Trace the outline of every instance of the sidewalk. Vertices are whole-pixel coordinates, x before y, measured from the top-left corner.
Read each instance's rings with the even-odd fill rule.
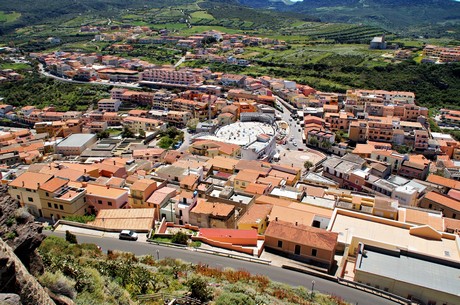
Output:
[[[90,236],[107,237],[114,238],[118,239],[119,235],[119,233],[115,232],[107,232],[96,230],[84,228],[82,228],[66,225],[58,225],[55,229],[56,232],[64,232],[68,230],[72,233],[77,234],[92,235]],[[147,242],[147,234],[145,233],[139,233],[138,236],[138,241],[141,242]]]

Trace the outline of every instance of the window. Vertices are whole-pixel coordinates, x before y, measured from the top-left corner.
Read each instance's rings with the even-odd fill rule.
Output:
[[[51,208],[52,206],[52,205],[49,201],[48,203],[48,207]]]
[[[87,199],[86,201],[86,197],[84,197],[84,203],[86,203]]]
[[[33,202],[33,198],[32,197],[28,197],[28,201]]]
[[[457,213],[453,213],[452,218],[454,218],[455,219],[457,215],[455,214]]]
[[[54,204],[54,208],[57,209],[58,209],[58,204]]]
[[[317,249],[312,249],[311,255],[315,257],[317,256]]]
[[[98,200],[98,204],[102,204],[102,200]]]
[[[278,240],[278,245],[276,245],[280,248],[282,248],[283,244],[284,243],[280,240]]]
[[[20,195],[18,195],[16,196],[19,201],[21,199],[20,196]]]
[[[301,246],[299,245],[295,245],[295,249],[294,253],[297,255],[300,255]]]
[[[49,193],[47,191],[46,193],[46,197],[49,197]]]
[[[429,209],[432,209],[432,204],[429,204]]]
[[[65,209],[63,207],[63,205],[59,205],[59,209],[61,210]]]
[[[110,206],[112,206],[112,202],[109,201],[108,204]]]

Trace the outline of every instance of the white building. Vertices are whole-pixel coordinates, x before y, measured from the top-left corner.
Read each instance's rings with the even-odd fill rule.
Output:
[[[72,134],[62,141],[56,146],[56,153],[61,154],[65,156],[74,155],[78,156],[87,148],[96,143],[97,139],[96,134]]]
[[[102,100],[98,101],[98,109],[102,111],[113,112],[117,112],[119,108],[121,105],[121,101],[117,99],[100,99]]]

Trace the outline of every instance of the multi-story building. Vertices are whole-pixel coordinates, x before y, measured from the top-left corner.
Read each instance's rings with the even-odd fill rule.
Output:
[[[40,197],[38,191],[39,187],[43,184],[49,180],[53,178],[53,176],[48,174],[37,173],[31,172],[26,172],[21,175],[12,181],[9,185],[8,191],[11,196],[19,201],[21,205],[27,207],[31,214],[37,217],[43,217],[44,215]]]
[[[392,143],[393,139],[393,122],[392,118],[372,117],[367,121],[368,127],[367,136],[369,141],[386,142]]]
[[[98,211],[102,209],[110,209],[125,208],[128,203],[128,190],[121,188],[119,188],[108,186],[89,183],[83,186],[86,190],[86,197],[89,207],[93,212]]]
[[[98,101],[98,109],[101,111],[113,112],[117,112],[121,104],[121,101],[117,99],[102,99]]]
[[[130,188],[129,199],[128,197],[129,206],[133,208],[146,208],[146,202],[147,200],[157,188],[157,182],[153,180],[147,179],[140,179],[133,183]]]
[[[360,121],[353,121],[351,122],[348,130],[349,140],[356,143],[365,143],[367,140],[367,136],[368,122],[363,120],[358,120]]]
[[[163,125],[163,122],[154,119],[138,117],[130,116],[129,116],[123,119],[123,125],[128,127],[132,132],[137,133],[141,130],[148,132],[156,131],[159,127]]]
[[[176,70],[172,68],[159,68],[155,69],[151,69],[143,71],[140,75],[140,81],[144,81],[156,83],[160,83],[178,85],[193,85],[199,83],[199,79],[196,74],[191,71],[184,69],[180,70]]]
[[[42,206],[43,216],[49,218],[56,219],[66,218],[67,216],[80,215],[84,215],[90,211],[86,199],[86,189],[82,187],[79,183],[73,183],[66,179],[55,177],[40,186],[38,191]]]
[[[325,113],[324,116],[327,128],[328,127],[331,131],[343,130],[347,131],[349,128],[351,121],[355,120],[354,114],[345,112],[340,112],[338,113]]]

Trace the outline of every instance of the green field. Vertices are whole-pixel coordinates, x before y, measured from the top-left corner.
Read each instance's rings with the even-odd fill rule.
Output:
[[[9,23],[17,20],[21,15],[21,14],[16,12],[6,13],[2,11],[0,11],[0,23]]]
[[[214,17],[206,12],[207,11],[196,11],[191,14],[192,19],[193,18],[200,19],[214,19]]]
[[[32,67],[30,65],[22,63],[1,63],[0,65],[0,69],[11,69],[15,71],[28,70],[32,69]]]

